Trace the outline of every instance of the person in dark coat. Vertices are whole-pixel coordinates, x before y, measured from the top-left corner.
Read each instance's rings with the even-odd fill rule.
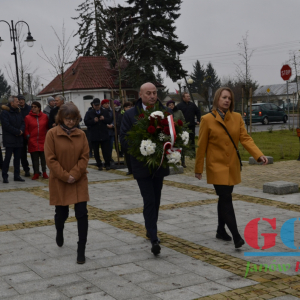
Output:
[[[89,146],[89,158],[92,158],[93,157],[92,142],[91,144],[90,133],[90,128],[91,127],[87,126],[86,135],[88,140]],[[93,109],[93,101],[91,103],[91,107],[87,110],[89,111]]]
[[[155,255],[159,255],[161,248],[159,244],[159,239],[157,235],[157,223],[162,189],[163,185],[163,180],[165,176],[169,175],[169,168],[159,168],[155,173],[150,173],[149,169],[144,163],[139,161],[134,157],[130,156],[131,159],[132,171],[134,177],[137,181],[144,203],[144,208],[143,213],[145,221],[145,226],[147,231],[146,236],[150,238],[152,245],[151,252]],[[133,125],[137,122],[136,116],[140,115],[138,111],[142,109],[146,110],[147,105],[153,105],[158,101],[156,87],[151,83],[144,83],[140,89],[140,98],[136,103],[135,107],[126,111],[123,117],[120,135],[122,149],[127,150],[128,148],[128,144],[125,138],[127,134],[131,129]],[[161,108],[165,108],[160,101],[159,103]]]
[[[64,96],[60,95],[56,95],[58,96],[55,96],[55,105],[57,106],[50,111],[48,124],[49,130],[57,125],[55,120],[56,114],[57,116],[58,111],[63,104],[64,104],[65,100]]]
[[[14,154],[14,158],[13,162],[14,168],[14,181],[26,181],[20,177],[20,164],[21,152],[23,145],[24,140],[23,135],[25,128],[25,124],[19,106],[19,101],[17,96],[10,96],[8,100],[9,102],[8,106],[2,104],[1,122],[2,126],[3,140],[3,144],[6,149],[5,158],[3,162],[2,171],[3,183],[8,183],[8,174],[9,166],[12,154]]]
[[[47,98],[48,105],[44,108],[43,113],[47,115],[48,119],[49,118],[50,112],[54,109],[55,105],[55,99],[51,96]]]
[[[130,109],[132,108],[132,102],[129,101],[124,103],[123,108],[120,113],[117,120],[117,128],[119,135],[123,118],[125,112]],[[127,151],[122,148],[122,152],[124,153],[125,157],[126,164],[128,168],[128,173],[127,171],[126,175],[130,175],[132,174],[132,170],[130,156]]]
[[[189,123],[188,127],[191,132],[189,135],[189,139],[191,142],[191,148],[190,148],[194,153],[195,151],[195,125],[199,125],[200,121],[201,115],[199,108],[192,102],[190,101],[190,97],[189,93],[186,92],[182,94],[182,99],[183,101],[177,105],[177,108],[182,111],[183,114],[186,122]],[[182,152],[182,157],[183,161],[182,166],[185,167],[184,155]],[[195,122],[195,117],[197,118],[197,122]]]
[[[24,138],[23,145],[21,152],[21,164],[25,173],[25,177],[30,177],[30,169],[28,160],[27,156],[27,152],[28,144],[26,137],[23,135]],[[25,102],[25,97],[22,95],[18,95],[19,105],[23,119],[24,121],[25,119],[25,117],[30,113],[31,109],[31,107],[27,104]]]
[[[108,129],[107,124],[111,124],[112,118],[107,110],[100,108],[100,99],[96,98],[93,101],[93,109],[88,111],[85,116],[84,121],[85,125],[90,127],[90,137],[92,144],[94,154],[97,164],[99,170],[103,170],[102,162],[100,159],[99,146],[101,146],[103,157],[105,162],[105,166],[106,170],[110,170],[110,146]]]

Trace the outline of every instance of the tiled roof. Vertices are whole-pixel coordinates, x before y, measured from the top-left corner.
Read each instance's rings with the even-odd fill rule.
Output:
[[[109,62],[105,56],[99,56],[95,57],[91,56],[89,57],[80,57],[69,67],[65,73],[65,77],[64,90],[75,90],[86,89],[119,88],[115,83],[117,72],[111,69]],[[53,94],[62,91],[62,85],[61,81],[60,76],[56,76],[38,95],[49,94]],[[123,84],[123,88],[128,87]]]

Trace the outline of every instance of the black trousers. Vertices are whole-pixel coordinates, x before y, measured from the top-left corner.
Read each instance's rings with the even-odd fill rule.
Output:
[[[95,159],[98,167],[102,166],[102,162],[100,158],[99,147],[100,145],[101,147],[101,148],[103,156],[105,163],[105,167],[110,166],[110,160],[111,156],[110,149],[110,140],[106,140],[108,141],[94,142],[92,142],[92,145]]]
[[[79,202],[81,203],[77,203],[74,205],[75,211],[75,216],[77,220],[78,233],[79,239],[79,244],[86,244],[88,231],[88,217],[87,202]],[[54,217],[56,229],[59,231],[64,229],[64,224],[67,219],[69,215],[69,206],[55,206],[55,217]]]
[[[35,174],[39,174],[39,159],[41,162],[42,172],[46,172],[46,165],[45,156],[43,151],[38,151],[30,153],[31,155],[32,162],[34,173]]]
[[[92,147],[91,136],[91,134],[89,128],[88,130],[87,128],[86,134],[89,146],[90,152],[89,153],[91,157],[93,153]]]
[[[128,170],[131,174],[132,173],[132,169],[130,155],[126,152],[128,151],[124,151],[126,164],[128,168]]]
[[[14,177],[16,177],[20,176],[20,160],[22,147],[6,147],[5,157],[3,162],[2,171],[2,177],[4,178],[8,178],[8,174],[9,166],[12,155],[13,154],[14,154],[14,158],[13,162],[14,168]]]
[[[23,169],[25,172],[30,171],[29,164],[27,157],[27,148],[28,142],[25,138],[23,141],[23,146],[21,152],[21,162]]]
[[[145,222],[145,226],[148,233],[150,237],[152,243],[158,241],[157,232],[157,224],[160,204],[161,198],[161,193],[163,185],[163,177],[155,177],[149,176],[149,177],[138,179],[137,180],[143,200],[144,204],[143,213]]]
[[[241,237],[238,231],[236,219],[232,201],[232,193],[234,186],[220,185],[214,185],[216,192],[219,197],[218,206],[218,231],[223,232],[221,231],[225,229],[225,224],[226,224],[232,234],[234,241],[238,241]]]
[[[193,151],[195,155],[195,126],[189,126],[189,130],[193,131],[190,133],[189,134],[189,139],[191,142],[191,151]]]
[[[0,169],[2,169],[3,163],[3,158],[1,146],[0,147]]]

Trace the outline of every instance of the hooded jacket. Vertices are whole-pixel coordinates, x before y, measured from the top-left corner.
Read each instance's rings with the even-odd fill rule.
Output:
[[[13,148],[23,147],[23,134],[20,132],[24,133],[25,127],[24,119],[23,119],[20,108],[12,108],[9,103],[9,105],[2,105],[1,119],[3,138],[3,146],[6,147],[15,147]]]
[[[48,128],[48,119],[47,115],[40,111],[38,115],[33,113],[31,110],[29,114],[25,118],[25,135],[28,139],[28,152],[30,153],[40,151],[44,151],[44,146],[45,138]]]

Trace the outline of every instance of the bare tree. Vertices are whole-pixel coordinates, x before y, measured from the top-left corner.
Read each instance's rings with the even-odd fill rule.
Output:
[[[245,35],[245,36],[242,37],[242,41],[241,42],[237,44],[240,50],[241,51],[237,54],[240,56],[240,60],[238,64],[236,64],[236,69],[237,77],[238,81],[240,81],[244,83],[247,88],[251,82],[251,74],[250,61],[252,56],[254,52],[254,50],[250,50],[248,43],[248,30]]]
[[[55,76],[59,76],[61,83],[61,89],[63,96],[64,94],[65,89],[66,77],[65,72],[67,68],[66,67],[70,62],[71,57],[73,53],[74,49],[70,49],[69,44],[70,40],[73,35],[74,31],[73,30],[69,36],[70,37],[66,37],[66,30],[64,22],[63,21],[62,32],[61,38],[58,34],[55,29],[51,26],[52,29],[58,41],[57,52],[54,56],[51,56],[47,55],[43,47],[41,47],[42,53],[43,51],[43,56],[39,54],[38,55],[45,61],[53,67],[52,71],[49,70],[51,74]]]

